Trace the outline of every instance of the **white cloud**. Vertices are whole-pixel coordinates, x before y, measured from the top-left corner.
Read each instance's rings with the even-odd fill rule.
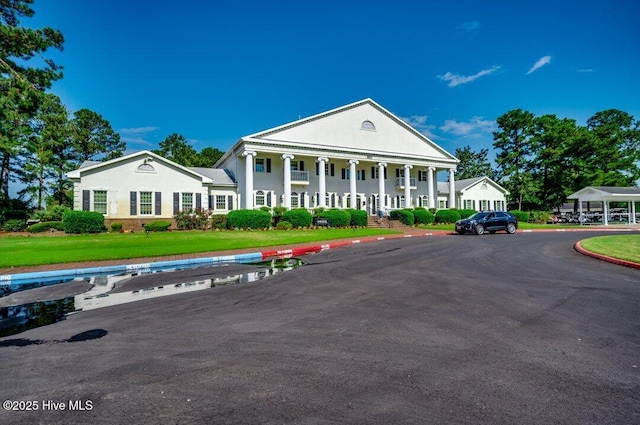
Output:
[[[551,61],[551,56],[545,56],[541,58],[529,69],[529,71],[525,74],[528,75],[534,72],[540,68],[550,63]]]
[[[576,72],[583,73],[593,73],[594,71],[594,70],[590,68],[588,69],[580,69]]]
[[[437,139],[438,137],[431,132],[436,128],[435,125],[431,125],[427,124],[428,117],[425,115],[413,115],[409,117],[400,117],[402,120],[412,127],[417,130],[422,134],[426,136],[431,139]]]
[[[122,142],[123,141],[128,145],[138,145],[154,147],[157,146],[153,143],[142,138],[138,137],[128,137],[124,136],[126,137],[121,137]]]
[[[151,132],[159,129],[158,127],[148,126],[144,126],[146,127],[125,128],[119,130],[119,133],[126,134],[143,134]]]
[[[495,130],[495,122],[490,120],[485,120],[478,116],[470,118],[471,120],[467,122],[459,122],[455,120],[445,120],[444,125],[438,128],[445,133],[450,133],[456,136],[469,137],[478,137],[481,132],[491,132]]]
[[[456,28],[465,32],[472,32],[476,31],[479,27],[479,22],[475,21],[470,21],[472,22],[467,22],[460,25]]]
[[[465,76],[456,74],[449,72],[443,75],[439,75],[438,78],[449,83],[447,87],[454,87],[458,85],[469,83],[483,76],[491,74],[500,69],[500,66],[494,66],[489,69],[482,70],[474,75],[469,76]]]

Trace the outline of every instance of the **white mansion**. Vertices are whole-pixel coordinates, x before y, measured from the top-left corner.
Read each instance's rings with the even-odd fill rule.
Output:
[[[231,147],[212,169],[184,167],[148,151],[142,151],[104,162],[89,161],[67,175],[74,183],[74,209],[99,211],[108,219],[129,219],[172,218],[175,213],[196,208],[209,208],[223,214],[231,209],[282,206],[289,208],[313,208],[317,207],[366,209],[370,214],[405,207],[491,209],[505,209],[506,190],[487,177],[455,181],[455,171],[458,160],[428,138],[372,100],[367,99],[242,138]],[[437,175],[440,171],[448,174],[448,182],[438,182]]]

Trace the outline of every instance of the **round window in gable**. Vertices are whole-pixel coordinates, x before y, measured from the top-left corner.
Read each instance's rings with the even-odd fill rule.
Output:
[[[364,130],[372,131],[376,131],[375,125],[370,121],[368,120],[366,120],[362,122],[361,129]]]

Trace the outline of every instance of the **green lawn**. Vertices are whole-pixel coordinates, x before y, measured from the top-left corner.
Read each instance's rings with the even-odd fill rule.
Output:
[[[640,263],[640,235],[636,234],[624,235],[600,236],[586,239],[581,242],[581,246],[587,250],[597,253],[624,260]]]
[[[236,249],[265,247],[346,238],[399,233],[393,230],[371,229],[362,228],[358,229],[328,229],[289,231],[226,231],[222,232],[208,231],[188,231],[151,233],[148,237],[145,233],[107,233],[90,235],[30,236],[11,236],[0,238],[0,268],[74,262],[98,260],[106,260],[164,256],[168,255],[218,251]]]

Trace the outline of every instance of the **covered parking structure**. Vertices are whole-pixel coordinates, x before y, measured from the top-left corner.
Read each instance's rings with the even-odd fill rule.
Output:
[[[617,187],[595,186],[588,186],[580,190],[569,196],[568,199],[578,200],[580,217],[583,217],[582,202],[602,202],[603,208],[603,224],[608,226],[610,210],[609,206],[610,202],[626,202],[628,206],[627,209],[627,215],[629,224],[636,224],[636,202],[640,202],[640,188],[634,187]]]

